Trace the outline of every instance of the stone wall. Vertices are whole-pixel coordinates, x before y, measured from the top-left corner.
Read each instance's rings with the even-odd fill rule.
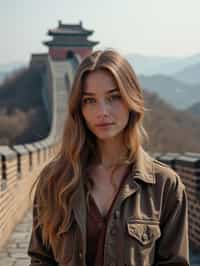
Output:
[[[188,204],[189,226],[189,235],[190,243],[195,247],[200,250],[200,153],[191,153],[187,152],[189,153],[181,154],[169,153],[164,155],[158,154],[155,155],[156,159],[168,164],[178,173],[182,180],[186,188],[188,199]]]
[[[29,199],[30,191],[31,186],[41,170],[56,154],[58,150],[59,144],[55,142],[50,142],[44,141],[39,142],[31,144],[15,146],[11,148],[7,146],[1,146],[0,149],[0,237],[0,248],[5,244],[14,228],[23,217],[25,213],[32,203]]]
[[[25,213],[32,203],[29,199],[30,192],[30,188],[40,172],[44,167],[57,153],[59,149],[59,141],[62,134],[66,113],[66,109],[68,97],[68,93],[77,67],[79,63],[79,59],[75,56],[74,59],[70,58],[69,60],[58,62],[53,62],[50,57],[45,54],[40,55],[33,55],[30,64],[31,66],[38,65],[45,67],[44,78],[44,84],[42,94],[44,104],[46,107],[51,127],[48,137],[42,141],[9,147],[7,146],[0,146],[0,237],[0,248],[4,246],[14,228],[23,217]],[[66,76],[68,81],[66,84]]]

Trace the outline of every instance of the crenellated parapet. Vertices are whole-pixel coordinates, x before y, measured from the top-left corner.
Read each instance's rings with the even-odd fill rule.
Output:
[[[12,147],[4,146],[0,146],[0,233],[1,237],[0,242],[0,248],[3,246],[18,222],[20,221],[24,214],[31,205],[31,203],[29,200],[30,190],[31,186],[41,170],[45,165],[48,161],[52,159],[58,150],[59,144],[60,143],[54,142],[45,143],[45,141],[40,142],[36,143],[38,145],[31,144],[14,146]]]

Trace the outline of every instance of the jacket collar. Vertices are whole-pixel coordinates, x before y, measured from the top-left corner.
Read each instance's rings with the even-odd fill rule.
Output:
[[[145,175],[145,173],[140,171],[138,167],[132,164],[130,167],[130,169],[128,175],[122,188],[120,197],[119,202],[120,205],[121,203],[121,202],[135,193],[139,190],[141,189],[140,184],[138,183],[138,179],[139,180],[148,184],[155,184],[156,182],[156,180],[153,169],[153,164],[152,166],[152,170],[147,172]]]
[[[153,161],[152,164],[150,171],[149,169],[147,173],[142,172],[138,167],[134,167],[134,165],[131,169],[130,174],[133,179],[138,180],[138,179],[146,183],[153,184],[157,183],[156,182],[155,174],[154,172]]]
[[[150,157],[142,147],[139,148],[137,159],[136,162],[131,164],[130,169],[130,175],[131,175],[133,179],[137,180],[138,179],[146,183],[153,184],[157,183],[156,182],[155,172],[154,167],[154,159]]]

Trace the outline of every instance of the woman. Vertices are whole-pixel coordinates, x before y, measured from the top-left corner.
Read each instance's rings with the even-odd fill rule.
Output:
[[[153,159],[142,147],[143,138],[146,134],[142,124],[145,109],[142,92],[134,72],[127,60],[113,50],[96,51],[84,59],[80,65],[74,80],[68,102],[68,112],[60,151],[56,158],[47,165],[39,176],[34,201],[33,218],[33,228],[27,255],[31,257],[31,266],[42,265],[70,265],[97,266],[107,265],[111,266],[134,265],[138,266],[157,265],[188,265],[188,235],[187,202],[185,188],[178,175],[168,167]]]

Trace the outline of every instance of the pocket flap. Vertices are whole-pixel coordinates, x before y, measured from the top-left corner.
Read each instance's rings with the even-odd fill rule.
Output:
[[[158,224],[138,223],[128,222],[127,225],[128,232],[129,236],[133,237],[138,240],[141,244],[146,245],[154,241],[159,238],[161,234],[159,225]]]

